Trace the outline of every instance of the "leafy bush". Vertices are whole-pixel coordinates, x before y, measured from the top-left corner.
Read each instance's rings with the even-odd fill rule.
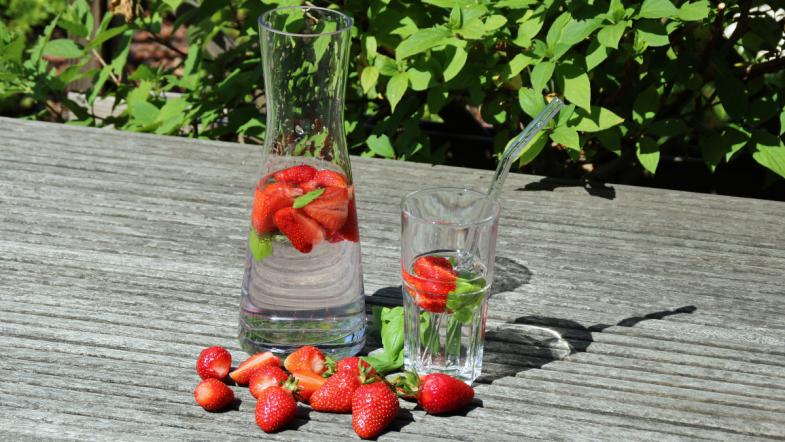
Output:
[[[522,154],[519,165],[529,164],[546,148],[558,153],[566,163],[593,166],[617,157],[632,159],[653,174],[663,154],[701,156],[711,170],[745,152],[765,167],[785,177],[785,111],[785,51],[782,32],[785,17],[770,10],[785,7],[785,1],[746,1],[709,4],[706,0],[673,3],[669,0],[575,2],[523,0],[478,1],[460,0],[395,1],[373,0],[321,5],[341,8],[356,19],[345,123],[351,147],[365,155],[421,161],[442,162],[449,145],[433,146],[421,129],[420,121],[441,121],[446,107],[476,107],[495,135],[496,153],[555,93],[570,103],[546,132]],[[178,0],[153,1],[146,13],[117,25],[110,15],[103,18],[97,32],[91,33],[93,19],[84,0],[79,0],[67,12],[52,21],[30,48],[23,52],[21,38],[0,25],[0,100],[28,96],[38,104],[31,118],[52,118],[55,102],[69,109],[76,124],[201,137],[258,141],[264,135],[264,119],[256,109],[263,99],[256,16],[280,3],[255,0],[206,1],[196,7]],[[189,48],[176,69],[153,69],[142,65],[129,76],[127,62],[132,33],[145,30],[164,44],[159,30],[168,17],[173,18],[175,27],[187,25]],[[110,118],[94,115],[91,105],[96,98],[108,96],[128,107]],[[92,79],[85,106],[69,99],[64,92],[70,83],[84,77]],[[99,69],[82,69],[100,46],[112,42],[116,54]],[[58,74],[41,57],[45,55],[72,58],[75,63]],[[54,32],[84,38],[85,45],[66,38],[53,38]]]

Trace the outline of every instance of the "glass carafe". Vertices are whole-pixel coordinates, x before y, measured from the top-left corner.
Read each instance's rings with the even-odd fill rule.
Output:
[[[239,341],[248,353],[270,350],[281,355],[304,345],[313,345],[339,357],[357,353],[365,343],[365,314],[355,193],[343,124],[343,111],[352,19],[340,12],[316,7],[284,7],[268,11],[259,18],[266,101],[266,131],[260,176],[255,192],[248,238],[248,248],[241,296]]]

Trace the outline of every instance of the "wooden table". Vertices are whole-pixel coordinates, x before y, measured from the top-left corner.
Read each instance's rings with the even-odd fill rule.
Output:
[[[588,187],[516,174],[508,180],[499,235],[496,286],[490,309],[484,371],[473,408],[464,416],[433,417],[408,404],[383,440],[505,440],[546,439],[596,440],[749,439],[785,439],[785,207],[783,203],[614,185]],[[246,389],[236,389],[242,402],[238,412],[206,413],[193,402],[196,356],[204,346],[228,346],[236,361],[245,358],[235,339],[248,213],[260,147],[0,119],[0,439],[65,438],[115,440],[239,438],[326,440],[355,437],[348,416],[301,412],[295,429],[266,437],[253,423],[253,400]],[[424,186],[465,184],[483,189],[492,175],[488,171],[354,158],[368,304],[398,303],[399,199],[407,192]]]

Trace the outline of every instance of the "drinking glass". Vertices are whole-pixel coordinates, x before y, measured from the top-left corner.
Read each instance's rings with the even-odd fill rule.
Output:
[[[500,206],[498,202],[484,193],[464,188],[434,188],[413,192],[402,199],[401,259],[404,314],[404,363],[407,370],[423,374],[438,372],[448,374],[471,384],[481,374],[487,308],[493,274],[493,267]]]

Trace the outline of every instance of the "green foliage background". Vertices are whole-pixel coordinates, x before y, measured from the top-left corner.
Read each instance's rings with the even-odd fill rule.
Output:
[[[656,172],[662,154],[700,156],[710,170],[745,153],[769,170],[785,178],[785,49],[782,42],[785,19],[776,19],[767,9],[785,8],[785,0],[728,2],[651,0],[540,1],[530,0],[448,0],[400,1],[315,2],[340,9],[355,18],[345,124],[352,150],[363,155],[442,163],[451,146],[432,145],[421,129],[421,121],[440,122],[446,106],[475,107],[495,135],[495,153],[500,152],[508,140],[545,105],[549,96],[558,95],[570,103],[555,122],[520,156],[519,165],[527,165],[546,149],[556,149],[565,163],[589,164],[623,156],[652,174]],[[107,13],[96,29],[86,0],[78,0],[57,16],[57,5],[13,21],[5,16],[0,28],[0,111],[37,119],[64,119],[62,109],[70,111],[69,123],[194,137],[259,142],[264,136],[264,117],[257,110],[263,97],[256,17],[271,7],[302,2],[246,0],[187,2],[179,0],[153,1],[136,6],[147,12],[127,21]],[[132,33],[146,30],[165,45],[159,31],[165,18],[187,27],[189,47],[176,71],[139,66],[130,76],[127,62]],[[128,107],[116,116],[101,118],[92,111],[97,97],[111,97]],[[86,105],[67,98],[68,85],[84,77],[91,79]],[[105,45],[111,45],[113,54],[100,68],[86,69],[87,61]],[[74,64],[57,73],[43,57],[66,57]],[[38,23],[48,23],[32,40],[25,35]],[[0,0],[0,4],[20,4],[34,0]]]

